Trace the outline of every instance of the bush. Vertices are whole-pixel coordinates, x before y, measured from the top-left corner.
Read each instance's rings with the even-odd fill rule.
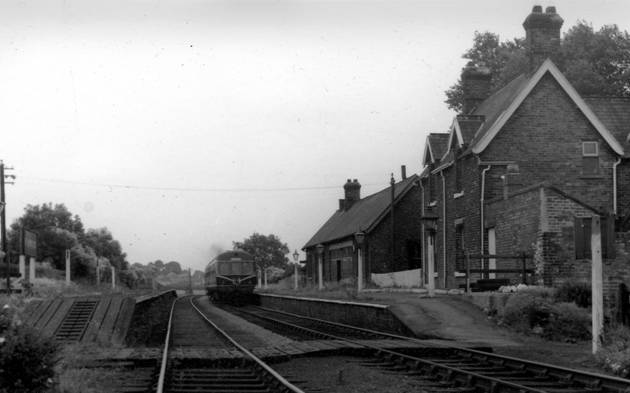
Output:
[[[10,393],[43,392],[48,390],[54,376],[54,367],[58,359],[57,354],[57,346],[52,339],[43,337],[31,328],[17,323],[17,318],[13,309],[7,305],[0,312],[0,393]]]
[[[573,342],[590,338],[590,331],[591,321],[589,312],[573,303],[553,303],[552,291],[536,291],[523,291],[510,296],[506,303],[501,316],[501,322],[523,333],[536,333],[549,340],[559,340]]]
[[[604,346],[596,355],[597,360],[604,368],[613,373],[624,378],[630,377],[630,329],[623,326],[618,326],[606,331],[604,335]]]
[[[588,340],[591,336],[591,317],[589,313],[586,309],[578,307],[574,302],[564,302],[552,305],[549,321],[548,325],[544,328],[543,335],[546,338],[552,340],[561,340],[573,342],[580,340]]]
[[[539,326],[543,327],[548,324],[551,312],[551,304],[546,298],[534,295],[525,291],[512,295],[507,301],[501,316],[501,322],[521,332],[530,332],[532,328]]]
[[[591,287],[589,283],[581,282],[565,282],[557,288],[555,298],[557,302],[575,302],[579,307],[586,308],[591,307]]]

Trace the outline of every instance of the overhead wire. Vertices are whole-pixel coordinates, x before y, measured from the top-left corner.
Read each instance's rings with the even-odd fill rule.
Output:
[[[57,179],[30,177],[22,176],[21,180],[28,180],[38,182],[42,182],[64,184],[83,186],[102,187],[113,189],[143,190],[158,191],[193,192],[266,192],[289,191],[306,191],[319,190],[338,189],[340,185],[328,186],[313,186],[291,187],[272,187],[264,188],[248,187],[244,188],[232,187],[187,187],[157,186],[148,186],[128,184],[102,183],[77,181],[62,179]],[[377,183],[373,183],[362,185],[367,187],[380,185]]]

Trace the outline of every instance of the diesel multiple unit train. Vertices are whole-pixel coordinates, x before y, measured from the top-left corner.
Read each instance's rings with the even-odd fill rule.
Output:
[[[253,297],[253,291],[257,283],[257,278],[254,260],[251,255],[241,250],[234,250],[221,253],[210,262],[206,268],[205,273],[206,290],[209,297],[214,301],[237,303],[250,302]]]

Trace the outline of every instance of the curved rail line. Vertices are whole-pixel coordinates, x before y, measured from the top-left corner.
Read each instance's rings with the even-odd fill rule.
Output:
[[[244,355],[245,359],[249,360],[252,367],[249,367],[253,372],[262,376],[261,380],[265,382],[270,392],[305,393],[291,383],[231,337],[208,318],[195,304],[192,296],[187,298],[194,309],[207,323],[210,327],[228,341]],[[167,332],[165,340],[157,386],[156,393],[163,393],[168,392],[166,385],[166,379],[168,368],[169,352],[169,348],[172,342],[173,318],[175,308],[178,301],[184,301],[184,299],[176,299],[172,304],[169,317]],[[207,392],[212,390],[203,390]],[[195,389],[190,390],[195,392]]]
[[[317,337],[327,336],[332,339],[345,341],[371,349],[383,357],[387,358],[390,365],[396,368],[423,370],[429,374],[440,375],[446,380],[455,381],[458,387],[477,386],[488,392],[548,393],[575,392],[630,393],[630,380],[588,372],[537,362],[455,346],[440,345],[439,348],[451,351],[450,355],[446,357],[434,356],[430,358],[418,357],[395,351],[376,347],[357,341],[274,318],[241,310],[254,316],[295,329],[304,331]],[[262,311],[288,316],[292,318],[305,320],[323,326],[334,326],[335,328],[352,329],[379,337],[387,336],[394,339],[411,341],[422,343],[419,339],[371,330],[266,308],[258,307]]]

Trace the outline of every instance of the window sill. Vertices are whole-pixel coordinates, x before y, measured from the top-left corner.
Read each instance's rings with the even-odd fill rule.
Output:
[[[587,175],[583,174],[578,178],[583,179],[603,179],[606,177],[603,175],[599,174],[595,174]]]
[[[464,195],[464,191],[459,191],[461,192],[455,193],[453,195],[453,199],[456,199],[462,197]]]
[[[454,272],[454,277],[466,277],[466,273],[462,272]]]
[[[437,201],[433,201],[429,203],[428,206],[429,207],[433,207],[437,206]]]

